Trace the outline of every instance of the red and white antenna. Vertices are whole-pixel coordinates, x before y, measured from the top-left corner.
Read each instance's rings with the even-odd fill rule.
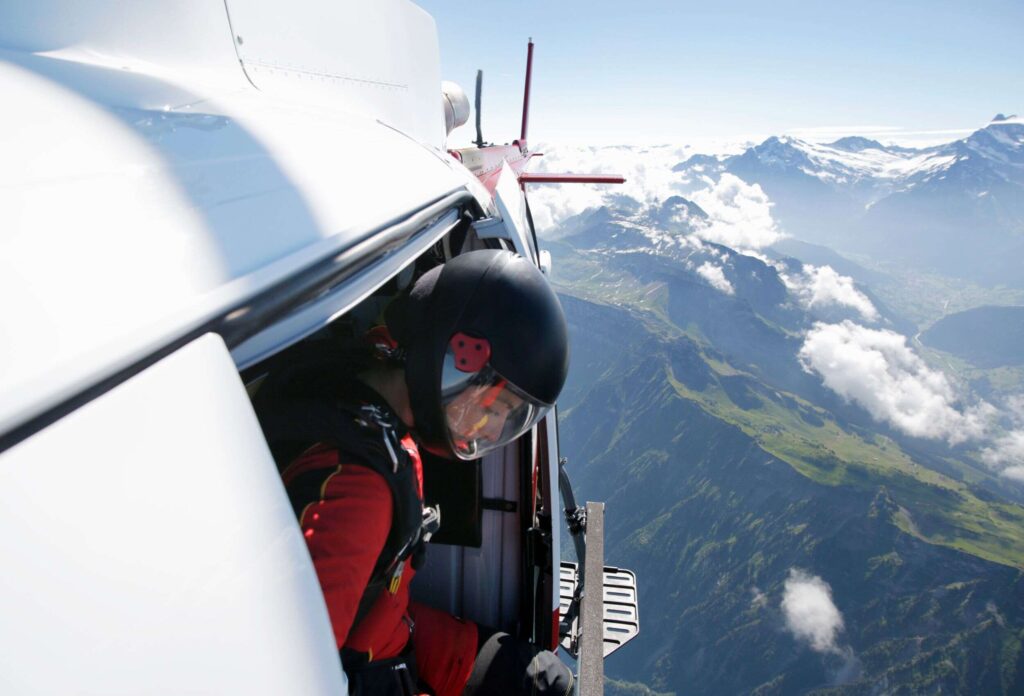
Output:
[[[507,163],[516,174],[519,183],[523,188],[527,184],[564,184],[568,183],[609,184],[620,184],[625,181],[624,177],[614,174],[529,173],[524,170],[531,158],[542,156],[537,152],[530,152],[527,145],[534,45],[531,37],[528,41],[527,58],[520,138],[507,145],[490,145],[484,142],[481,129],[482,71],[477,72],[475,96],[476,134],[475,147],[451,151],[452,155],[466,166],[493,194],[503,165]]]
[[[534,45],[531,37],[528,41],[528,47],[526,71],[524,91],[522,119],[520,141],[521,145],[525,146],[527,139],[528,120],[532,73],[532,68]]]

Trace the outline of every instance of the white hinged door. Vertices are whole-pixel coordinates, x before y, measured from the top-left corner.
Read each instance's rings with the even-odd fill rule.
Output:
[[[221,337],[208,333],[0,455],[0,694],[213,694],[347,694],[322,595],[301,533],[239,376]]]

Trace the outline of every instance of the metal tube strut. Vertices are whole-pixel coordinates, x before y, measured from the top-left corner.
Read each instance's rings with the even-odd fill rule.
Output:
[[[583,592],[581,614],[581,639],[579,665],[579,696],[603,696],[604,629],[603,624],[604,593],[603,577],[604,573],[603,524],[604,503],[589,501],[586,505],[586,548],[583,573]]]

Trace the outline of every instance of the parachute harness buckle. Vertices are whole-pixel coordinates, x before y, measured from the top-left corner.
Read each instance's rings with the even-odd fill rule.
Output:
[[[395,431],[395,425],[392,419],[381,407],[371,404],[366,404],[361,407],[362,411],[367,414],[369,420],[379,427],[382,433],[383,443],[387,451],[392,462],[392,469],[394,473],[397,473],[399,466],[399,459],[397,455],[396,448],[399,444],[397,435]]]

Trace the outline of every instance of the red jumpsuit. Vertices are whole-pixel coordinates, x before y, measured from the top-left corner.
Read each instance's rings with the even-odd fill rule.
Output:
[[[405,649],[411,633],[420,677],[438,696],[460,696],[473,668],[477,650],[477,629],[475,624],[410,601],[409,584],[415,572],[411,563],[406,562],[398,590],[392,595],[386,588],[360,623],[353,626],[360,599],[369,582],[373,568],[385,544],[392,523],[392,495],[384,478],[367,467],[340,462],[337,450],[320,444],[308,450],[288,466],[282,475],[286,487],[298,476],[313,469],[335,469],[321,487],[319,500],[306,506],[300,516],[300,522],[326,601],[338,648],[345,647],[368,655],[371,661],[396,657]],[[422,462],[414,441],[407,435],[402,442],[414,465],[422,499]]]

